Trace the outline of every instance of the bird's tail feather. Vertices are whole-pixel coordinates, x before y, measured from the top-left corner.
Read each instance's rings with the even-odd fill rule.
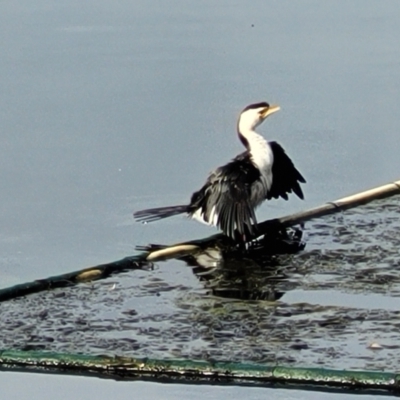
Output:
[[[143,210],[133,213],[134,217],[137,221],[144,222],[152,222],[161,219],[177,215],[184,213],[188,211],[188,205],[179,205],[177,206],[173,206],[157,208]]]

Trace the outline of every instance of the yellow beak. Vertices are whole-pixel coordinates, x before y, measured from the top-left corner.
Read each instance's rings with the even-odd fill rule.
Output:
[[[278,105],[271,105],[263,111],[262,116],[264,119],[268,117],[270,115],[280,110],[280,106]]]

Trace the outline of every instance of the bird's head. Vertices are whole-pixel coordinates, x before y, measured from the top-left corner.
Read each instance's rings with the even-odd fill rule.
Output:
[[[252,131],[258,126],[270,115],[280,110],[280,107],[277,105],[271,105],[266,102],[261,102],[259,103],[252,104],[244,108],[239,117],[238,124],[238,131],[241,132]]]

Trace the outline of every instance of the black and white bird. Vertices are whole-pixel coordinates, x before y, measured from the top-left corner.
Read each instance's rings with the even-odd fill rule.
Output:
[[[240,114],[237,124],[237,132],[242,144],[246,147],[246,151],[238,155],[230,162],[212,171],[201,189],[193,193],[189,204],[149,209],[135,212],[134,216],[138,221],[149,222],[184,213],[191,217],[204,223],[218,227],[228,236],[238,241],[245,241],[254,235],[257,222],[255,210],[263,201],[278,197],[288,200],[288,194],[294,192],[299,198],[303,200],[303,193],[299,183],[305,183],[305,180],[281,146],[275,141],[266,141],[255,129],[270,115],[280,110],[279,105],[269,105],[266,101],[246,106]]]

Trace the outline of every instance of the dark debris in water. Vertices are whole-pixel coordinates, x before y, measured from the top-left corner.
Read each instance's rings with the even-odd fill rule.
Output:
[[[304,231],[307,245],[301,253],[275,255],[263,254],[223,257],[217,249],[207,249],[197,256],[155,264],[155,269],[128,271],[103,280],[31,295],[0,304],[0,347],[4,349],[37,350],[144,357],[258,362],[299,366],[313,366],[378,370],[397,370],[400,359],[398,330],[400,326],[400,237],[399,198],[393,198],[308,223]]]

